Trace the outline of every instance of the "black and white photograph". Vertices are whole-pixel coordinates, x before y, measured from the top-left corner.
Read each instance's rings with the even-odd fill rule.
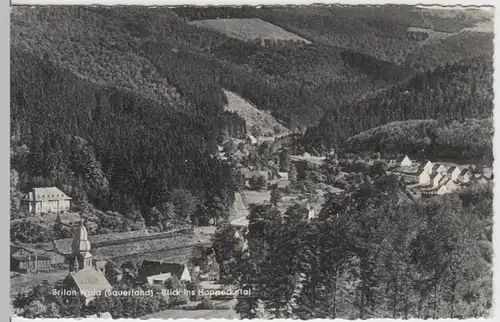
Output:
[[[13,319],[264,319],[468,319],[491,318],[493,309],[493,259],[494,6],[467,6],[390,4],[382,5],[316,4],[312,5],[116,6],[92,5],[10,6],[10,308]]]

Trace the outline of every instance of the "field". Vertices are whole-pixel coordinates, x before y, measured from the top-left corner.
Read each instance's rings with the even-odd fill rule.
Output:
[[[232,38],[247,41],[252,41],[256,39],[267,39],[275,41],[280,40],[292,40],[307,43],[311,42],[285,30],[275,25],[256,18],[246,18],[244,19],[214,19],[194,21],[190,23],[198,26],[213,30]]]
[[[270,191],[256,191],[246,190],[243,192],[248,204],[263,204],[270,201]]]
[[[232,92],[225,90],[225,94],[228,100],[228,103],[225,107],[226,110],[237,114],[245,120],[246,126],[248,131],[255,127],[260,134],[272,136],[276,134],[288,134],[290,131],[274,119],[274,117],[267,113],[258,109],[254,105]]]

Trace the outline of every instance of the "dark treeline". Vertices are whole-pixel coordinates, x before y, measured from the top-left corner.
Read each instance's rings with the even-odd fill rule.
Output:
[[[216,198],[230,203],[234,189],[230,167],[209,156],[216,143],[220,118],[202,109],[185,110],[181,112],[121,88],[100,85],[75,75],[25,51],[13,49],[11,64],[12,75],[11,92],[11,107],[13,142],[12,168],[19,172],[19,190],[25,190],[33,186],[58,186],[74,197],[74,203],[82,205],[88,202],[103,210],[115,210],[127,215],[139,210],[150,224],[155,219],[147,217],[152,207],[161,207],[171,200],[173,190],[184,189],[186,193],[200,198],[200,202]],[[184,217],[190,214],[179,214]]]
[[[292,206],[283,216],[270,205],[256,206],[249,217],[248,237],[248,249],[235,255],[242,259],[230,270],[240,287],[252,290],[252,297],[240,296],[236,308],[243,318],[299,318],[303,319],[326,318],[362,319],[367,318],[473,318],[487,315],[492,305],[491,269],[492,193],[491,188],[464,191],[459,194],[410,204],[402,203],[392,190],[398,189],[398,180],[381,176],[373,182],[368,181],[341,203],[334,196],[326,202],[318,220],[306,221],[307,210]]]
[[[449,32],[457,32],[466,27],[473,27],[482,18],[470,16],[452,17],[435,16],[409,6],[395,5],[358,7],[354,6],[324,6],[292,7],[262,6],[258,8],[249,6],[215,7],[205,8],[184,6],[171,9],[176,13],[188,20],[235,18],[259,18],[277,25],[317,44],[325,44],[372,56],[382,60],[403,64],[409,67],[426,68],[435,67],[443,64],[450,60],[457,60],[476,56],[487,51],[493,51],[492,34],[484,33],[473,33],[474,40],[458,36],[443,44],[435,43],[420,47],[418,43],[419,39],[408,39],[408,27],[416,27],[431,28],[429,21],[440,31]],[[475,42],[474,46],[466,46],[471,41]],[[413,57],[409,62],[405,63],[409,56]]]
[[[438,68],[432,71],[418,74],[406,83],[397,85],[376,95],[372,95],[351,104],[340,105],[328,111],[317,126],[308,129],[305,138],[305,145],[320,150],[324,148],[337,147],[342,144],[351,136],[374,127],[393,121],[416,119],[437,119],[438,121],[463,120],[467,118],[478,118],[491,117],[493,110],[493,80],[492,76],[493,68],[491,59],[478,58],[473,60],[468,60]]]
[[[463,122],[454,121],[441,123],[435,120],[414,120],[389,123],[358,134],[348,139],[343,147],[346,152],[362,153],[367,152],[371,153],[378,152],[384,157],[397,157],[402,153],[418,159],[445,160],[465,161],[469,162],[488,163],[493,162],[493,135],[494,131],[492,118],[487,119],[468,119]]]

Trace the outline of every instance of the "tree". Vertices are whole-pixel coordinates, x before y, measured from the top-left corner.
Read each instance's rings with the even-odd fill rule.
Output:
[[[290,225],[294,225],[298,223],[307,219],[308,213],[308,209],[304,206],[298,203],[295,203],[289,207],[286,211],[284,215],[286,222]]]
[[[277,207],[278,203],[280,203],[282,199],[282,196],[280,191],[279,188],[275,188],[271,191],[270,200],[271,204],[275,207]]]
[[[376,161],[371,167],[370,172],[370,176],[373,177],[378,177],[385,176],[387,169],[387,165],[382,161]]]
[[[212,247],[214,251],[215,258],[220,267],[219,274],[219,278],[224,281],[231,280],[231,273],[230,263],[235,260],[235,254],[234,250],[236,241],[234,237],[234,232],[227,222],[224,222],[217,226],[217,228],[212,238]]]
[[[289,179],[292,185],[293,184],[296,182],[297,178],[297,170],[295,164],[291,163],[293,164],[290,167],[289,175]]]

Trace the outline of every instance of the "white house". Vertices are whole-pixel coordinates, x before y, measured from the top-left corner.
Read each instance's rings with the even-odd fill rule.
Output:
[[[191,275],[189,270],[187,266],[183,264],[175,263],[171,263],[160,261],[144,260],[139,270],[139,275],[143,280],[155,282],[156,281],[157,283],[168,279],[170,274],[170,278],[175,277],[180,281],[191,282]]]
[[[436,192],[436,194],[441,195],[453,192],[459,187],[450,179],[447,179],[447,181],[439,187],[439,188]]]
[[[424,171],[428,173],[429,174],[431,174],[433,169],[434,164],[430,161],[427,161],[427,162],[424,167],[423,170]]]
[[[432,179],[432,185],[434,188],[438,188],[440,185],[440,183],[443,178],[444,177],[442,173],[436,173]]]
[[[247,141],[248,143],[253,145],[257,144],[258,141],[257,140],[253,135],[249,134],[247,136]]]
[[[38,215],[44,213],[63,213],[69,211],[70,207],[71,198],[59,189],[55,187],[47,187],[43,188],[33,188],[33,190],[26,195],[23,201],[27,206],[27,208],[30,213]]]
[[[316,218],[317,216],[317,214],[313,206],[312,206],[308,204],[306,207],[308,211],[308,220],[313,219],[311,218]]]
[[[462,183],[466,183],[470,182],[470,181],[472,177],[472,172],[467,169],[463,169],[460,174],[458,178],[458,181]]]
[[[408,156],[405,156],[400,162],[400,166],[403,167],[411,167],[413,163],[412,162]]]
[[[288,172],[278,172],[278,174],[281,180],[288,180],[289,178]]]
[[[450,177],[452,181],[457,181],[461,173],[460,169],[459,168],[455,166],[451,166],[448,170],[446,175]]]
[[[431,177],[430,172],[427,172],[425,168],[424,169],[419,176],[419,185],[424,186],[429,185],[431,182]]]

